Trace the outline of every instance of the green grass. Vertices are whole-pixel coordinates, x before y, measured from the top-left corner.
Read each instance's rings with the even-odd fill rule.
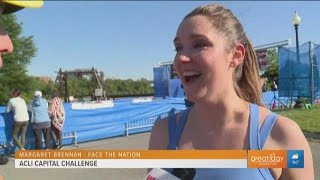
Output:
[[[289,117],[289,118],[293,120],[299,125],[303,132],[308,133],[317,134],[315,135],[320,135],[320,106],[319,104],[312,107],[314,108],[310,110],[302,109],[291,109],[277,110],[273,111],[283,116]]]

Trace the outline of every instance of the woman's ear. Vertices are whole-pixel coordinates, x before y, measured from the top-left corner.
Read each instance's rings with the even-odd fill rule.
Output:
[[[245,54],[245,48],[242,44],[238,43],[240,44],[237,44],[235,49],[233,53],[233,57],[231,62],[230,63],[230,67],[235,67],[239,65],[243,62]]]

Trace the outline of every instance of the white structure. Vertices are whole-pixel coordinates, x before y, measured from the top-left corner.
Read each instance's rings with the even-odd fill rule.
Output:
[[[114,107],[114,102],[111,100],[107,100],[105,101],[94,101],[80,102],[76,102],[71,104],[72,109],[75,110],[89,110],[94,109],[107,108]]]

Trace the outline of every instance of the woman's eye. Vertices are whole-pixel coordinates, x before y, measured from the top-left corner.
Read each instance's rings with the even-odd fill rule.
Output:
[[[178,47],[180,46],[176,47],[175,46],[175,51],[178,52],[182,50],[182,47]]]
[[[195,47],[197,49],[206,47],[206,44],[202,43],[198,43],[194,45],[194,49]]]

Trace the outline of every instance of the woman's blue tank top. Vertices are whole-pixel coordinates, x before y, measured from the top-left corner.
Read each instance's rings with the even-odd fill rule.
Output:
[[[211,179],[218,180],[272,180],[274,179],[270,172],[268,168],[219,168],[215,169],[201,168],[196,168],[196,174],[193,180],[207,180]],[[249,132],[249,138],[250,150],[262,150],[266,140],[270,133],[275,123],[277,118],[276,114],[271,112],[267,117],[265,121],[259,130],[259,111],[258,106],[254,104],[250,104]],[[166,149],[175,150],[178,145],[185,125],[191,108],[190,106],[188,109],[184,111],[177,125],[176,120],[176,114],[174,113],[175,109],[172,109],[169,116],[168,127],[169,125],[169,143]],[[169,168],[167,171],[171,171]]]

